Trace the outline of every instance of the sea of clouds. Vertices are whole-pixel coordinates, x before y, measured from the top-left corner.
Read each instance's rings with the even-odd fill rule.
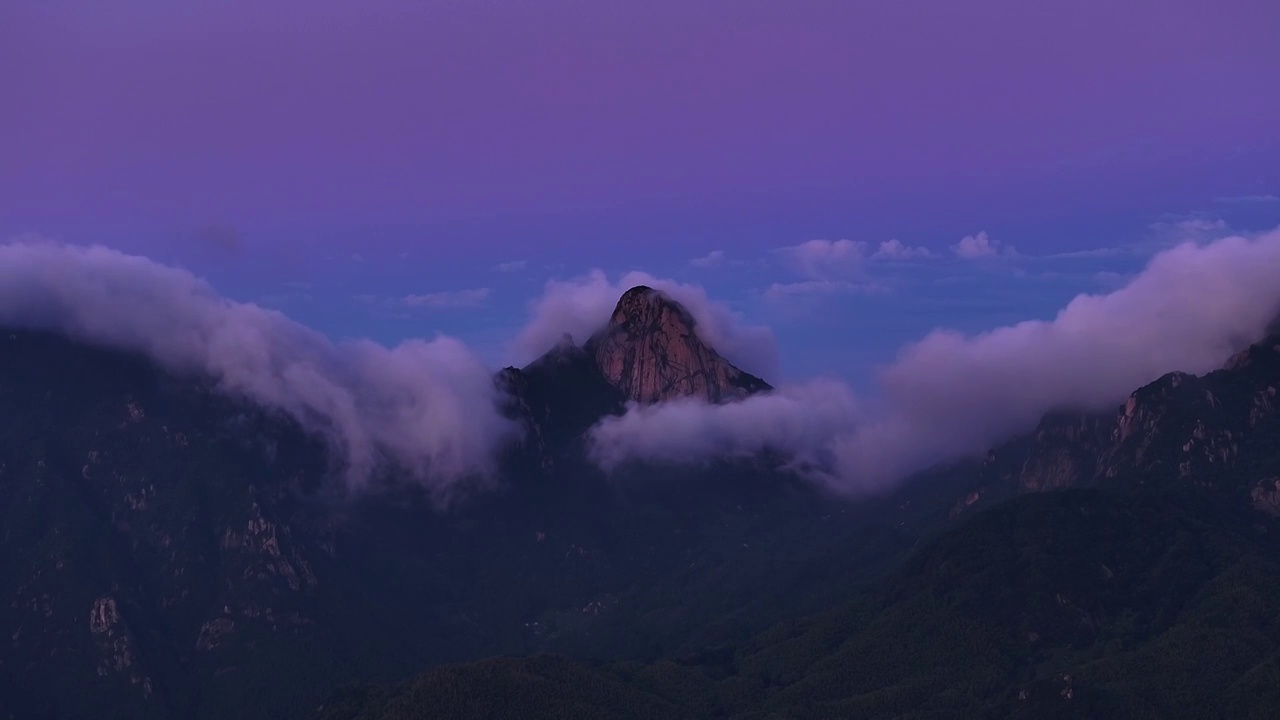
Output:
[[[1061,408],[1100,409],[1118,404],[1132,390],[1172,370],[1201,373],[1219,366],[1233,352],[1262,336],[1280,308],[1280,229],[1263,233],[1176,245],[1154,256],[1143,271],[1112,292],[1077,296],[1050,321],[1029,321],[970,336],[942,328],[907,346],[878,375],[876,401],[864,402],[836,379],[780,384],[776,391],[731,404],[713,405],[687,400],[629,409],[591,429],[590,452],[606,471],[635,460],[684,463],[770,451],[793,457],[795,466],[832,489],[853,493],[877,492],[915,471],[945,459],[980,451],[1034,425],[1045,412]],[[358,489],[382,466],[395,466],[444,499],[466,484],[495,482],[500,451],[520,436],[520,427],[503,414],[504,399],[491,367],[457,338],[414,339],[389,348],[371,341],[334,342],[278,312],[221,297],[207,282],[185,270],[109,249],[26,239],[0,245],[0,325],[55,330],[78,340],[143,353],[173,371],[206,375],[224,391],[282,412],[327,438],[343,461],[349,485]],[[512,342],[513,354],[528,361],[569,333],[580,342],[605,324],[621,292],[640,283],[660,289],[688,308],[703,339],[745,370],[775,380],[779,353],[770,329],[751,324],[697,287],[634,272],[615,279],[595,270],[576,279],[551,281],[531,304],[528,323]]]

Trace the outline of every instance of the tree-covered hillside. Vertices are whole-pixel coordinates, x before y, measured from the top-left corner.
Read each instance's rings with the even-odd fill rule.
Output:
[[[435,669],[404,685],[345,689],[316,714],[324,720],[448,717],[498,718],[521,706],[549,717],[914,718],[938,717],[1269,718],[1280,697],[1280,567],[1276,564],[1280,525],[1203,493],[1070,491],[1024,497],[982,514],[920,548],[891,579],[842,608],[786,622],[741,645],[650,664],[578,663],[550,656]]]

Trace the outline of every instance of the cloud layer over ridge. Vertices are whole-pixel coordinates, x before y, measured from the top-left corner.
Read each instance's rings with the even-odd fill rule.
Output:
[[[1144,270],[1111,293],[1078,295],[1051,320],[1028,321],[971,336],[940,329],[907,346],[879,373],[875,398],[859,399],[842,383],[824,378],[724,406],[682,401],[632,409],[592,429],[592,457],[606,470],[636,459],[689,462],[767,450],[790,455],[795,466],[834,488],[855,493],[883,489],[913,471],[958,455],[980,451],[1030,427],[1045,413],[1059,408],[1099,409],[1120,403],[1128,392],[1172,370],[1200,373],[1216,368],[1235,350],[1259,338],[1280,307],[1280,229],[1252,236],[1184,243],[1154,256]],[[226,391],[288,414],[329,439],[349,466],[350,482],[358,488],[384,462],[407,470],[439,498],[448,499],[466,483],[493,476],[500,448],[520,432],[499,410],[503,401],[490,368],[467,346],[456,339],[411,340],[390,348],[365,340],[336,343],[274,311],[224,298],[192,273],[102,247],[80,247],[33,240],[0,245],[0,325],[53,329],[83,341],[141,352],[172,370],[208,374]],[[660,288],[689,309],[704,340],[747,371],[775,381],[778,351],[770,330],[750,325],[699,287],[632,272],[612,281],[601,271],[548,283],[512,349],[528,361],[570,332],[579,343],[604,324],[622,292],[638,283]]]
[[[347,464],[349,482],[359,488],[383,461],[408,471],[441,501],[452,495],[459,483],[492,475],[498,448],[518,431],[501,413],[492,373],[468,347],[454,339],[412,340],[390,348],[365,340],[336,343],[274,311],[225,299],[192,273],[102,247],[71,246],[36,240],[0,245],[0,325],[56,330],[78,340],[144,353],[172,371],[207,374],[225,391],[292,416],[304,426],[327,436]]]
[[[818,462],[817,475],[837,489],[855,492],[880,490],[913,471],[961,454],[980,452],[1014,434],[1031,429],[1044,413],[1058,409],[1101,409],[1120,402],[1132,390],[1173,370],[1202,373],[1220,366],[1232,352],[1259,338],[1280,309],[1280,229],[1250,237],[1232,236],[1206,244],[1185,243],[1154,256],[1145,269],[1121,288],[1106,294],[1077,296],[1050,321],[1027,321],[972,336],[941,329],[908,346],[878,375],[879,395],[873,405],[856,403],[852,393],[827,381],[779,389],[777,393],[722,406],[683,402],[648,408],[633,407],[624,417],[605,420],[592,431],[593,454],[602,467],[612,467],[631,459],[688,462],[723,454],[748,454],[768,448]]]

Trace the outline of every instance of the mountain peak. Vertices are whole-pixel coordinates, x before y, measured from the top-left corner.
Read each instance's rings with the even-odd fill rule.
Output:
[[[701,339],[696,332],[696,321],[686,308],[662,291],[642,285],[627,290],[620,298],[607,326],[588,341],[586,349],[607,381],[619,389],[632,401],[651,403],[683,397],[693,397],[715,402],[739,399],[752,393],[770,389],[768,384],[732,365]]]
[[[674,322],[684,326],[691,332],[696,322],[684,307],[665,293],[645,285],[638,285],[624,292],[615,307],[610,320],[610,326],[631,322],[659,319]]]

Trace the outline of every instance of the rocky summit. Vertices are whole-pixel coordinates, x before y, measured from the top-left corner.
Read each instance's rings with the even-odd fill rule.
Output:
[[[623,294],[611,316],[608,325],[590,338],[585,348],[608,383],[621,390],[628,400],[646,404],[686,397],[718,402],[741,399],[753,393],[772,389],[765,381],[741,370],[722,357],[699,336],[694,318],[684,307],[661,291],[645,286],[637,286]]]
[[[698,332],[696,321],[687,309],[664,292],[645,286],[637,286],[623,293],[607,323],[580,346],[567,334],[554,348],[523,368],[508,367],[499,374],[499,383],[511,398],[511,412],[525,427],[528,447],[544,465],[567,452],[573,454],[585,433],[604,417],[624,413],[629,402],[645,404],[688,398],[717,403],[741,400],[755,393],[773,390],[767,382],[742,370],[721,356]]]

